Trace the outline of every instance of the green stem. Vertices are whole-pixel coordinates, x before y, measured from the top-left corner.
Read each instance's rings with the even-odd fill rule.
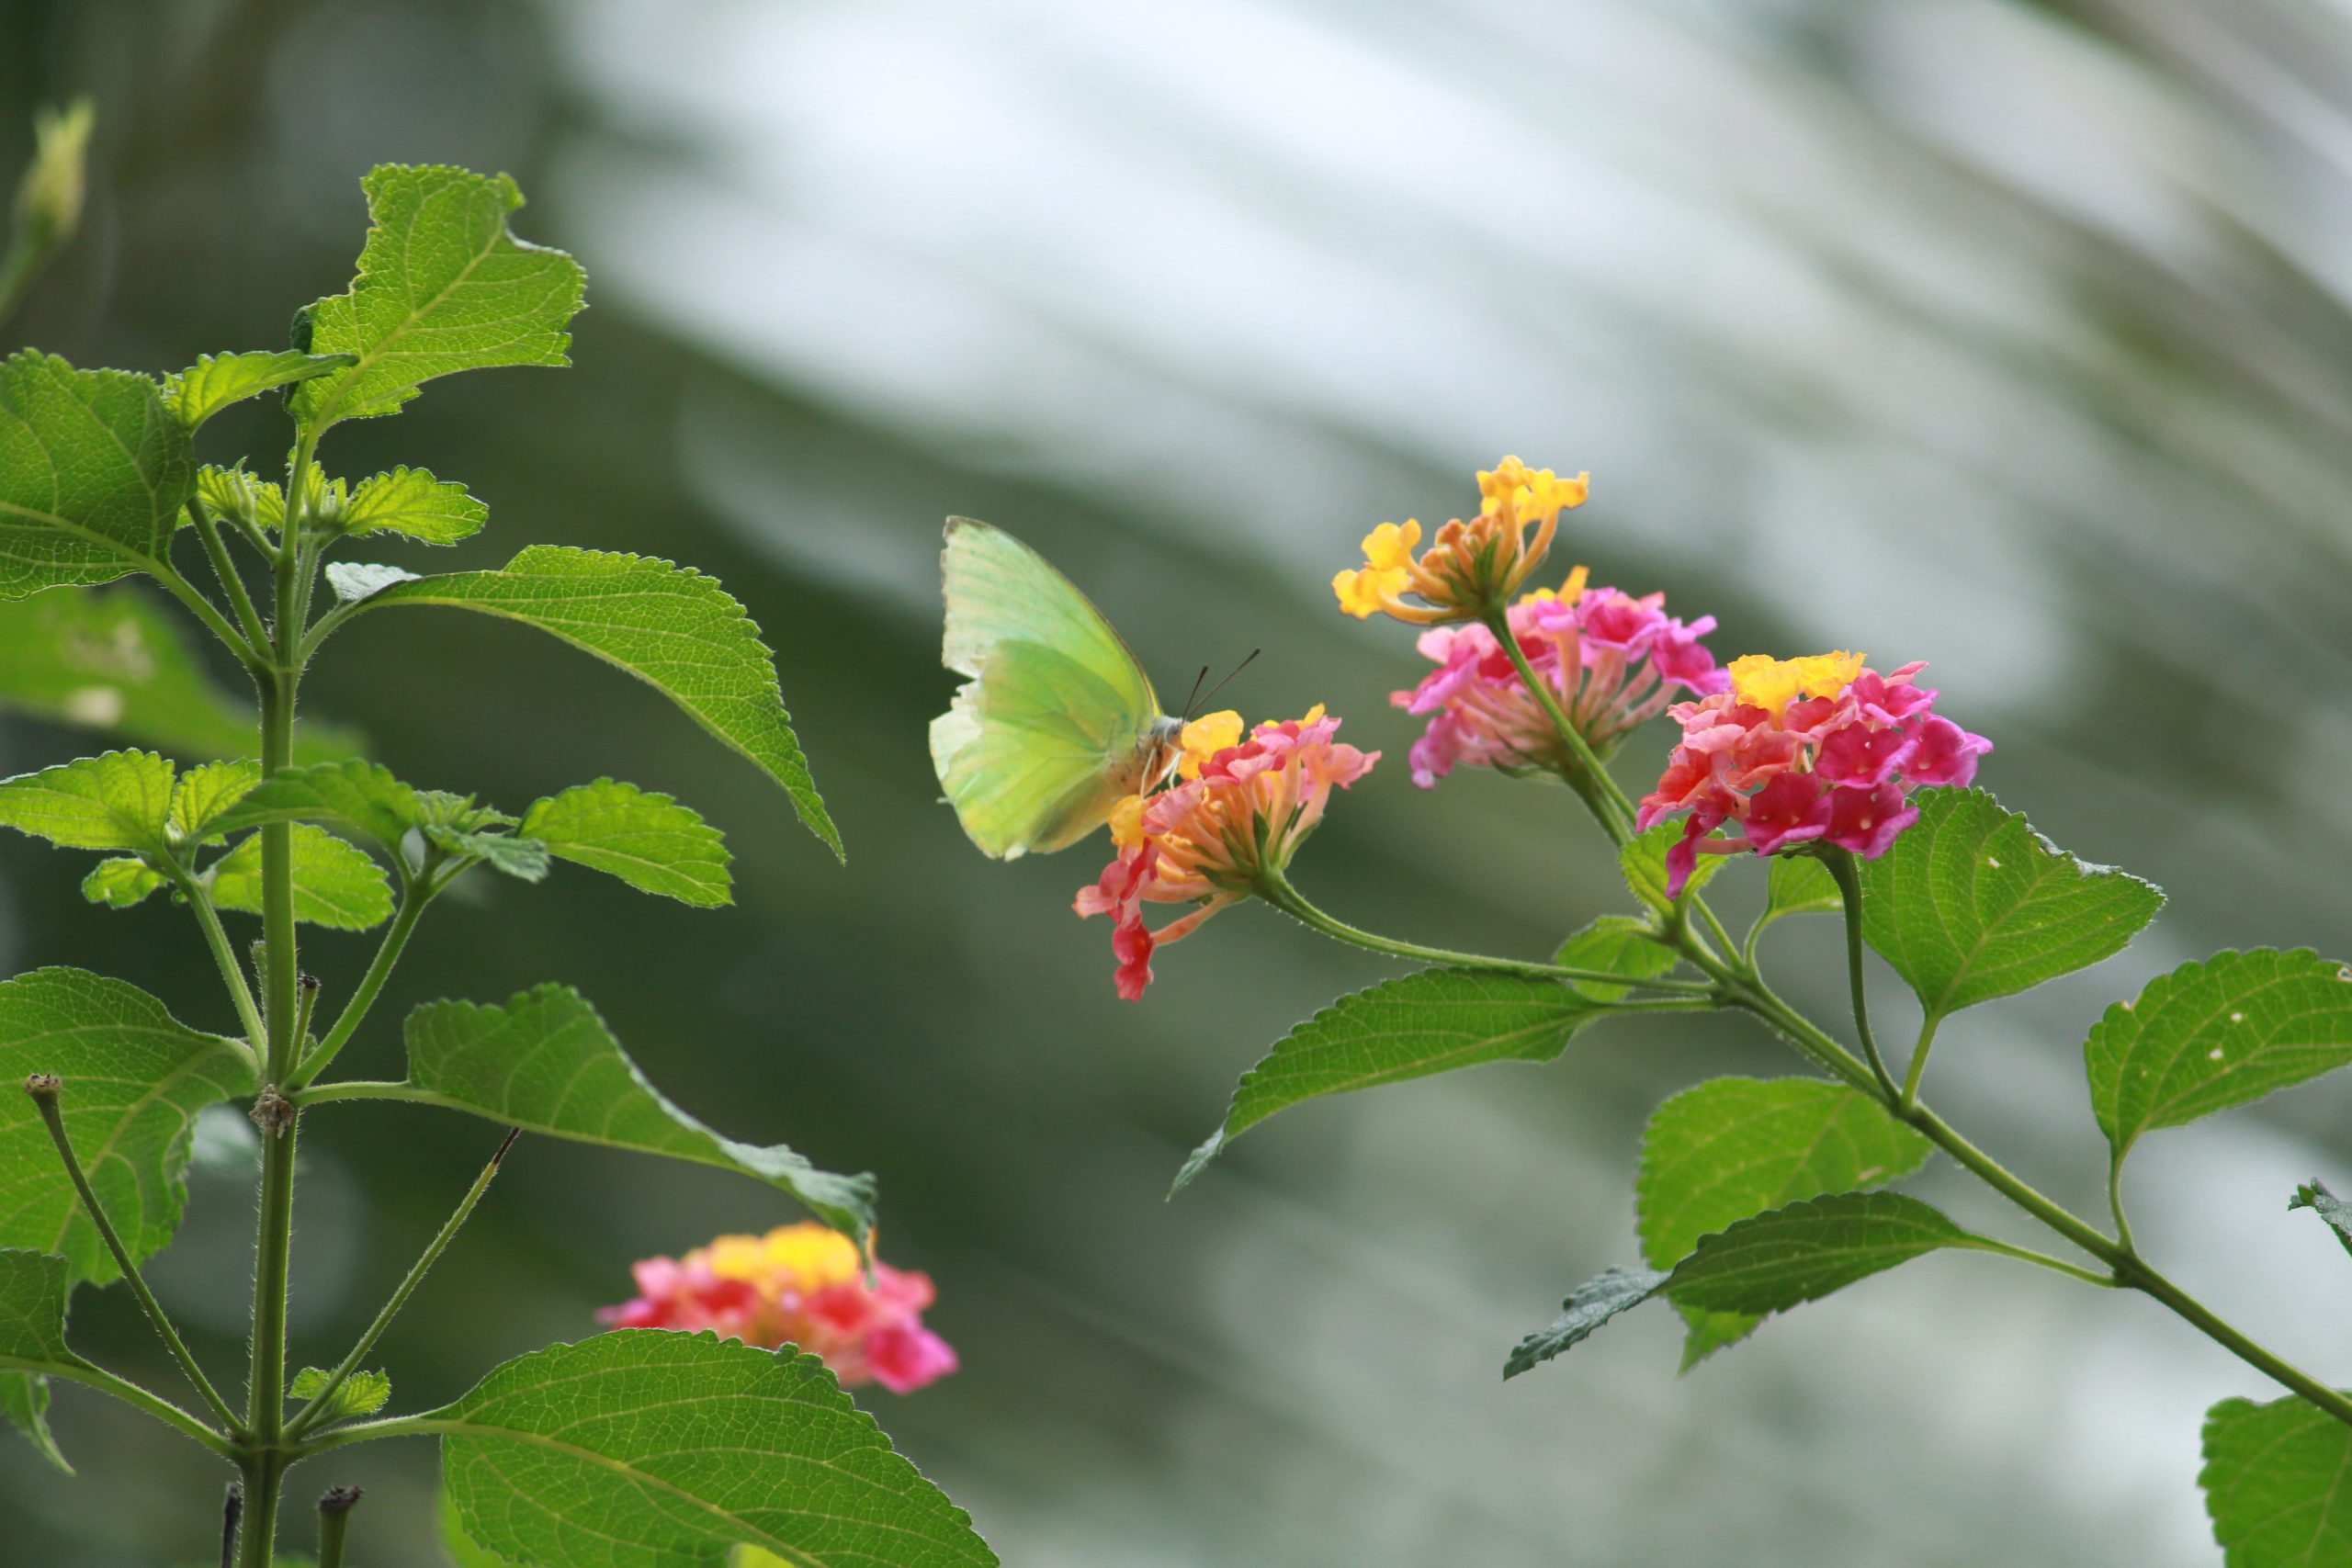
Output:
[[[345,1547],[352,1511],[361,1497],[358,1488],[337,1487],[323,1495],[319,1503],[318,1568],[343,1568]]]
[[[2120,1289],[2120,1281],[2111,1274],[2104,1274],[2033,1249],[2016,1246],[1985,1237],[1975,1237],[1964,1244],[1969,1249],[2025,1261],[2101,1289]]]
[[[2108,1195],[2110,1211],[2120,1244],[2128,1251],[2136,1251],[2121,1195],[2120,1182],[2121,1158],[2111,1158],[2108,1178]]]
[[[326,1036],[300,1060],[288,1079],[289,1092],[308,1085],[335,1058],[363,1021],[396,964],[433,894],[412,879],[406,885],[394,919],[354,994],[345,1004]]]
[[[336,1427],[300,1443],[298,1452],[305,1458],[352,1444],[398,1437],[434,1436],[464,1429],[462,1424],[443,1419],[434,1413],[379,1419]]]
[[[54,1077],[36,1076],[27,1086],[85,1210],[141,1309],[194,1389],[220,1423],[233,1433],[240,1429],[236,1416],[210,1382],[147,1283],[101,1202],[74,1149],[61,1112],[62,1085]]]
[[[1309,903],[1280,872],[1262,872],[1257,888],[1258,896],[1310,929],[1346,943],[1382,954],[1431,964],[1514,972],[1551,978],[1687,993],[1702,998],[1713,998],[1718,989],[1713,982],[1659,978],[1634,980],[1624,975],[1546,963],[1498,957],[1427,947],[1378,935],[1349,925]]]
[[[257,1075],[261,1072],[267,1047],[266,1027],[244,973],[205,886],[181,866],[175,864],[167,868],[168,874],[196,917],[246,1032],[248,1057]]]
[[[519,1128],[509,1132],[456,1209],[316,1395],[288,1423],[285,1437],[298,1440],[327,1407],[334,1395],[372,1349],[439,1257],[452,1242],[485,1192],[519,1134]]]
[[[1941,1018],[1939,1013],[1925,1016],[1909,1060],[1900,1097],[1900,1106],[1905,1111],[1917,1105],[1921,1083]],[[2124,1234],[2125,1244],[2129,1245],[2128,1229]]]
[[[1556,694],[1533,670],[1510,627],[1506,612],[1498,607],[1483,615],[1484,623],[1510,660],[1523,682],[1543,708],[1576,766],[1568,779],[1615,844],[1622,844],[1633,835],[1634,807],[1606,770],[1588,741],[1563,708]]]
[[[241,575],[229,554],[209,511],[191,498],[185,509],[196,526],[205,552],[243,629],[248,652],[255,659],[271,644],[267,626],[260,616]]]
[[[1851,1010],[1859,1037],[1871,1072],[1884,1098],[1892,1103],[1904,1100],[1887,1068],[1869,1023],[1866,993],[1865,947],[1862,928],[1862,894],[1852,853],[1838,845],[1819,845],[1815,851],[1816,857],[1830,873],[1839,888],[1844,907],[1844,920]]]
[[[18,1358],[0,1357],[0,1371],[21,1371],[76,1382],[105,1393],[145,1413],[220,1457],[236,1461],[240,1450],[231,1439],[176,1405],[126,1379],[87,1363],[62,1363]]]
[[[248,642],[206,597],[175,571],[159,564],[141,561],[142,566],[232,652],[256,680],[263,679],[269,666],[264,650]]]

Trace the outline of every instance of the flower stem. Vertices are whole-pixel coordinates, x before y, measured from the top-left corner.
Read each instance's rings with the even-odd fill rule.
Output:
[[[1686,993],[1701,998],[1713,998],[1718,989],[1714,982],[1657,978],[1638,979],[1605,971],[1432,948],[1377,935],[1345,923],[1311,904],[1278,871],[1262,872],[1255,890],[1261,898],[1309,928],[1345,943],[1382,954],[1436,964],[1514,972],[1549,978]]]
[[[1634,807],[1562,705],[1556,694],[1533,670],[1509,625],[1507,612],[1498,607],[1486,613],[1482,620],[1510,660],[1522,681],[1544,709],[1576,766],[1569,781],[1613,841],[1622,844],[1633,835]]]
[[[1850,1004],[1857,1032],[1871,1072],[1884,1098],[1891,1101],[1903,1101],[1907,1098],[1896,1086],[1886,1066],[1869,1023],[1866,995],[1864,945],[1861,918],[1862,894],[1853,857],[1848,850],[1837,845],[1817,845],[1815,857],[1826,866],[1838,886],[1843,902]]]
[[[512,1128],[448,1219],[385,1303],[383,1307],[320,1390],[288,1423],[284,1435],[288,1440],[300,1438],[329,1404],[334,1395],[368,1354],[432,1267],[459,1231],[496,1175],[521,1131]]]
[[[124,1278],[139,1305],[205,1404],[232,1434],[240,1430],[236,1416],[209,1379],[142,1276],[96,1192],[74,1148],[62,1117],[62,1082],[52,1076],[38,1075],[28,1080],[26,1089],[35,1102],[64,1168],[90,1220]]]

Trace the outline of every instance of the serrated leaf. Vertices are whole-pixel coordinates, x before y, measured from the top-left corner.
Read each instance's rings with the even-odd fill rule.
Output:
[[[282,522],[284,505],[282,490],[276,484],[250,473],[240,467],[225,467],[207,464],[198,468],[194,494],[198,502],[216,517],[233,517],[260,522],[265,505],[277,522]]]
[[[392,917],[394,898],[385,870],[358,847],[309,823],[294,823],[291,829],[292,868],[295,916],[298,920],[334,930],[367,931]],[[211,866],[208,874],[213,903],[221,909],[260,915],[264,910],[262,838],[256,832],[242,840]]]
[[[1619,865],[1630,890],[1646,906],[1660,912],[1672,908],[1674,902],[1667,897],[1667,854],[1683,838],[1684,827],[1679,821],[1662,823],[1627,841],[1620,850]],[[1700,854],[1683,892],[1686,898],[1697,893],[1715,874],[1728,856]]]
[[[708,576],[651,558],[553,547],[524,549],[502,570],[440,575],[388,588],[366,601],[368,609],[397,604],[436,604],[475,610],[535,626],[635,675],[668,696],[715,738],[751,760],[786,791],[800,819],[839,855],[842,845],[791,728],[769,651],[742,606]]]
[[[1814,914],[1843,915],[1843,898],[1835,878],[1820,860],[1809,855],[1781,854],[1770,857],[1767,907],[1758,922],[1759,929],[1792,915]]]
[[[430,471],[401,467],[361,481],[351,492],[342,511],[339,526],[346,536],[391,531],[432,545],[452,545],[480,531],[488,519],[488,509],[460,484],[437,480]]]
[[[310,310],[310,351],[356,355],[352,367],[301,385],[291,400],[296,419],[319,433],[341,420],[394,413],[430,378],[465,370],[507,366],[567,366],[568,321],[582,308],[585,274],[567,254],[518,241],[507,228],[507,217],[524,204],[514,180],[441,165],[379,165],[362,181],[372,223],[349,291],[318,301]]]
[[[1606,1008],[1560,982],[1502,972],[1433,967],[1342,998],[1295,1028],[1240,1079],[1223,1126],[1193,1152],[1175,1180],[1176,1190],[1187,1185],[1232,1139],[1280,1111],[1311,1099],[1377,1087],[1497,1060],[1548,1061],[1557,1056],[1578,1029],[1606,1014]]]
[[[961,1511],[891,1448],[873,1419],[855,1407],[816,1358],[789,1349],[771,1353],[707,1334],[623,1329],[527,1355],[497,1369],[471,1392],[427,1419],[443,1437],[444,1482],[464,1534],[481,1548],[516,1562],[598,1564],[598,1568],[722,1568],[733,1545],[752,1544],[798,1564],[914,1568],[992,1568],[998,1561]]]
[[[1669,1269],[1694,1250],[1701,1239],[1737,1222],[1796,1201],[1893,1182],[1918,1169],[1934,1146],[1867,1097],[1840,1084],[1813,1079],[1724,1077],[1702,1083],[1666,1100],[1653,1115],[1644,1134],[1637,1194],[1642,1254],[1653,1268]],[[1745,1313],[1713,1311],[1688,1304],[1684,1369],[1752,1331],[1759,1319]]]
[[[338,824],[376,840],[390,852],[398,854],[404,835],[424,821],[424,808],[418,792],[380,765],[356,759],[285,769],[257,785],[213,822],[213,831],[225,834],[272,822],[303,820]]]
[[[325,567],[325,575],[332,590],[340,602],[356,603],[400,582],[421,581],[421,575],[397,567],[379,564],[335,562]]]
[[[1668,1280],[1667,1273],[1611,1268],[1579,1288],[1564,1301],[1562,1313],[1552,1324],[1521,1340],[1507,1358],[1503,1376],[1508,1380],[1554,1358],[1580,1342],[1620,1314],[1648,1300]]]
[[[671,797],[605,778],[538,801],[527,809],[516,832],[543,844],[548,853],[614,875],[642,891],[666,896],[697,907],[717,907],[730,903],[729,855],[718,830]]]
[[[168,847],[166,832],[175,773],[173,763],[155,753],[120,750],[0,781],[0,825],[46,839],[62,848],[163,853]]]
[[[109,590],[59,589],[0,604],[0,708],[56,723],[107,732],[185,757],[219,757],[251,749],[257,724],[252,705],[218,687],[172,617],[158,611],[140,590],[127,586]],[[306,760],[352,753],[358,748],[350,733],[305,721],[297,746]]]
[[[253,1073],[236,1044],[181,1025],[153,998],[120,981],[69,968],[45,968],[0,983],[0,1082],[18,1083],[34,1073],[57,1073],[65,1082],[60,1103],[64,1123],[102,1204],[135,1261],[143,1261],[168,1243],[184,1208],[191,1122],[203,1107],[254,1090]],[[118,1277],[117,1267],[85,1214],[32,1100],[19,1093],[0,1096],[0,1245],[63,1254],[75,1279],[105,1283]]]
[[[430,836],[452,854],[470,857],[503,874],[532,884],[544,880],[551,864],[548,848],[536,840],[505,832],[467,831],[427,829]]]
[[[2209,1410],[2203,1431],[2204,1468],[2199,1477],[2217,1542],[2224,1549],[2226,1568],[2352,1568],[2352,1427],[2299,1397],[2258,1404],[2245,1399],[2224,1400]]]
[[[338,1386],[332,1400],[323,1408],[318,1419],[332,1422],[377,1413],[388,1403],[391,1390],[390,1376],[381,1371],[356,1370]],[[288,1401],[307,1404],[325,1388],[330,1373],[322,1368],[305,1367],[293,1378],[287,1391]]]
[[[1657,978],[1675,967],[1679,960],[1674,951],[1653,939],[1649,927],[1640,919],[1620,916],[1602,916],[1571,936],[1558,950],[1554,962],[1564,966],[1624,975],[1630,983],[1620,985],[1593,981],[1568,982],[1579,993],[1594,1000],[1613,1002],[1624,998],[1634,987],[1630,982]]]
[[[171,838],[182,844],[200,843],[216,836],[216,823],[224,814],[262,781],[261,764],[250,760],[233,760],[200,765],[183,773],[174,788],[167,824]]]
[[[2055,848],[1981,789],[1922,790],[1915,799],[1921,815],[1882,858],[1861,863],[1864,933],[1871,945],[1907,981],[1931,1017],[1939,1018],[1966,1007],[2026,989],[2111,956],[2154,917],[2164,898],[2154,886],[2113,868],[2088,864]]]
[[[86,901],[118,909],[132,908],[166,885],[165,878],[141,860],[118,858],[102,862],[84,879],[80,889]]]
[[[2086,1039],[2085,1058],[2096,1113],[2119,1165],[2144,1132],[2177,1125],[2242,1104],[2352,1062],[2352,969],[2303,950],[2258,949],[2189,962],[2151,982],[2134,1000],[2111,1005]]]
[[[192,432],[226,407],[271,389],[320,376],[353,364],[351,356],[340,355],[308,355],[291,349],[200,355],[195,367],[166,378],[162,389],[163,403]]]
[[[589,1003],[568,987],[544,985],[515,996],[503,1007],[446,1001],[421,1006],[406,1021],[410,1083],[432,1101],[540,1134],[682,1159],[746,1174],[792,1195],[828,1223],[860,1239],[872,1225],[873,1179],[823,1172],[785,1145],[756,1146],[723,1137],[671,1102],[648,1082]]]
[[[164,407],[154,382],[125,371],[76,369],[56,356],[24,350],[0,362],[0,599],[14,599],[65,584],[98,584],[137,570],[169,572],[165,557],[195,475],[187,429]]]
[[[36,1250],[0,1249],[0,1413],[49,1461],[69,1475],[74,1472],[57,1446],[46,1422],[49,1393],[45,1371],[76,1370],[85,1363],[65,1346],[65,1314],[69,1283],[65,1258]]]
[[[2299,1188],[2288,1204],[2290,1211],[2306,1208],[2312,1210],[2332,1230],[2348,1253],[2352,1253],[2352,1206],[2343,1202],[2317,1178]]]

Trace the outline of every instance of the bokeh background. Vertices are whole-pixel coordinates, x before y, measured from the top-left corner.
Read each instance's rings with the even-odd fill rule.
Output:
[[[1592,1032],[1557,1066],[1498,1067],[1297,1110],[1251,1135],[1173,1203],[1166,1185],[1261,1048],[1329,997],[1390,971],[1252,909],[1167,953],[1146,1006],[1114,1000],[1106,931],[1068,913],[1095,849],[1001,867],[972,852],[935,797],[922,732],[954,684],[937,666],[936,534],[951,511],[1014,527],[1087,585],[1169,689],[1263,646],[1231,699],[1257,716],[1327,702],[1391,761],[1335,808],[1298,874],[1327,907],[1402,936],[1534,953],[1623,895],[1565,793],[1476,776],[1415,792],[1386,694],[1416,675],[1408,636],[1337,615],[1326,583],[1370,523],[1465,510],[1472,469],[1507,451],[1596,478],[1566,547],[1597,578],[1722,617],[1721,653],[1845,647],[1932,662],[1951,713],[1998,740],[1984,780],[2066,847],[2157,879],[2174,903],[2123,957],[1947,1029],[1932,1086],[1951,1115],[2034,1179],[2096,1213],[2100,1163],[2077,1064],[2098,1009],[2162,968],[2226,943],[2346,945],[2352,800],[2352,14],[2340,1],[1221,0],[1164,7],[1044,0],[604,0],[585,2],[0,4],[0,165],[17,166],[35,105],[91,93],[101,115],[85,230],[9,332],[82,363],[172,368],[201,351],[279,344],[291,310],[347,280],[371,163],[438,160],[513,172],[532,198],[521,231],[579,253],[592,278],[571,369],[440,381],[404,417],[337,433],[337,471],[421,462],[489,500],[492,530],[427,566],[490,564],[540,540],[658,552],[718,572],[761,620],[852,858],[838,869],[757,775],[626,679],[518,629],[458,616],[368,619],[335,642],[314,684],[316,712],[359,725],[404,776],[512,806],[607,771],[679,795],[724,826],[739,856],[741,908],[700,914],[571,870],[438,910],[348,1066],[391,1075],[402,1004],[563,980],[587,990],[662,1085],[728,1130],[884,1177],[886,1254],[934,1274],[963,1374],[879,1415],[1021,1567],[2214,1563],[2193,1482],[2201,1410],[2260,1381],[2154,1308],[1980,1258],[1932,1259],[1788,1318],[1680,1381],[1664,1312],[1506,1387],[1500,1356],[1579,1280],[1634,1255],[1630,1164],[1647,1109],[1702,1072],[1792,1068],[1755,1029],[1678,1021]],[[404,1407],[448,1398],[502,1357],[587,1331],[636,1257],[791,1217],[757,1187],[532,1140],[385,1346]],[[2342,1376],[2346,1259],[2286,1195],[2313,1173],[2352,1184],[2351,1091],[2339,1082],[2152,1141],[2132,1173],[2143,1244],[2260,1337]],[[390,1106],[313,1119],[298,1254],[297,1355],[339,1354],[496,1141],[484,1124]],[[77,1482],[0,1450],[0,1557],[114,1568],[202,1560],[221,1477],[161,1430],[69,1389],[56,1417]],[[196,1022],[225,1023],[204,957],[171,909],[85,910],[81,859],[0,843],[0,965],[81,962],[149,985]],[[222,1367],[241,1352],[250,1200],[225,1137],[157,1282]],[[308,1476],[366,1484],[357,1562],[434,1564],[429,1449],[382,1444]],[[119,1292],[76,1303],[85,1348],[170,1377]],[[1821,920],[1768,944],[1788,990],[1833,1012],[1835,933]],[[84,739],[22,720],[0,727],[0,770],[61,761]],[[2033,1238],[1947,1170],[1918,1187],[1968,1222]],[[260,405],[207,432],[210,454],[280,449]],[[347,986],[368,944],[322,936],[305,962]]]

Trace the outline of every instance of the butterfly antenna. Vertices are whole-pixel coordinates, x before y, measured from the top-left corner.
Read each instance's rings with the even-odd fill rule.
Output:
[[[1253,649],[1251,653],[1243,659],[1234,669],[1205,694],[1197,695],[1196,700],[1203,704],[1212,699],[1253,662],[1263,649]],[[1193,703],[1188,701],[1186,715],[1188,721],[1193,714]],[[1198,694],[1198,682],[1194,690]]]
[[[1211,668],[1204,665],[1196,676],[1195,682],[1183,709],[1183,717],[1188,723],[1193,716],[1195,703],[1199,700],[1202,687]]]

